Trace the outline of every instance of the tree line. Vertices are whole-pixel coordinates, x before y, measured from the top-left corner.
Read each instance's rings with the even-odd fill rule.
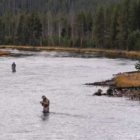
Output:
[[[78,47],[83,47],[106,48],[114,49],[133,50],[140,50],[140,0],[124,0],[122,1],[104,5],[100,4],[96,8],[85,10],[84,6],[81,10],[77,8],[74,0],[69,0],[65,1],[61,0],[61,4],[65,5],[62,10],[59,5],[58,1],[53,0],[51,1],[48,0],[46,6],[44,7],[38,2],[36,6],[39,5],[38,10],[35,10],[30,4],[32,0],[30,0],[29,4],[27,3],[28,6],[20,5],[17,9],[16,2],[12,10],[12,6],[6,11],[4,7],[0,12],[0,44],[28,45],[44,45],[55,46]],[[53,2],[57,2],[57,4],[52,3]],[[25,0],[20,1],[25,2]],[[50,7],[50,2],[52,5]],[[40,1],[43,2],[43,0]]]

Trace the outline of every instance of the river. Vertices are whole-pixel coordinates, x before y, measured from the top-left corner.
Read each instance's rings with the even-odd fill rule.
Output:
[[[0,57],[0,140],[140,140],[140,103],[138,102],[131,101],[125,98],[101,97],[91,96],[99,88],[83,85],[86,83],[105,80],[111,78],[113,74],[121,72],[134,70],[134,65],[136,61],[125,59],[111,59],[102,57],[98,57],[95,55],[87,55],[58,52],[27,52],[14,50],[12,51],[17,57]],[[42,115],[42,107],[39,103],[42,95],[46,95],[50,100],[50,113],[47,117]],[[11,66],[12,62],[16,62],[17,66],[17,73],[11,73]]]

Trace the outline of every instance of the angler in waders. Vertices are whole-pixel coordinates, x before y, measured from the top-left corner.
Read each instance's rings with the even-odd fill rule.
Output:
[[[44,113],[49,113],[49,107],[50,103],[49,99],[45,96],[43,95],[42,97],[42,101],[40,102],[43,107],[43,113],[46,114]]]

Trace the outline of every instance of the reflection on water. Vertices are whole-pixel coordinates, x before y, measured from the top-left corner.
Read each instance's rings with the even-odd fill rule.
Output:
[[[140,139],[140,118],[139,120],[140,112],[140,106],[139,102],[134,102],[127,100],[124,98],[117,98],[97,97],[92,95],[99,87],[86,86],[83,84],[104,80],[111,78],[113,74],[120,72],[134,70],[135,61],[123,59],[116,59],[98,58],[94,56],[85,56],[83,59],[83,54],[76,54],[51,52],[21,52],[14,50],[17,55],[24,54],[22,57],[0,57],[0,78],[1,76],[0,89],[0,140],[59,140],[112,140],[136,140]],[[42,113],[42,107],[39,102],[42,95],[46,95],[50,100],[50,113],[45,116]],[[17,66],[17,72],[13,74],[11,71],[11,66],[12,62],[16,62]]]
[[[49,115],[51,114],[47,113],[42,113],[41,117],[43,121],[45,121],[49,120]]]

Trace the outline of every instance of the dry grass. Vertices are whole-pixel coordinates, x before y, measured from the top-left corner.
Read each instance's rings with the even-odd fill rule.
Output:
[[[130,87],[135,86],[133,87],[138,86],[140,86],[140,72],[134,72],[132,73],[123,73],[116,76],[115,81],[117,87]]]
[[[0,51],[0,56],[10,55],[10,53],[5,51]]]

